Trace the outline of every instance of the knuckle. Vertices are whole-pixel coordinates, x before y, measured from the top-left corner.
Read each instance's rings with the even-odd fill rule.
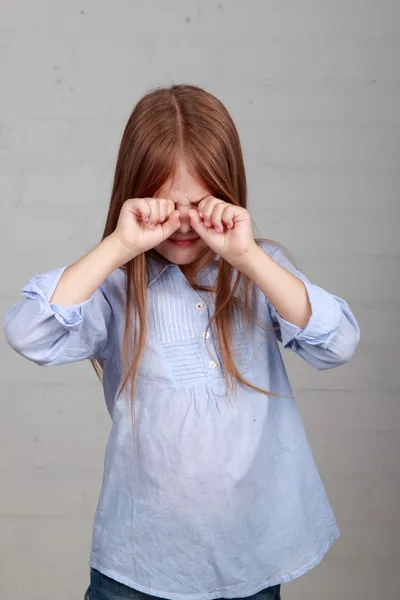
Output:
[[[140,209],[141,204],[140,199],[136,198],[129,198],[123,203],[127,206],[134,207],[139,207]]]
[[[151,214],[151,207],[147,204],[143,204],[141,208],[143,214],[147,217]]]

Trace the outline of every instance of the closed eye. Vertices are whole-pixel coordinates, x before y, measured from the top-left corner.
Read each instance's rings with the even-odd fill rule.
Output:
[[[197,200],[192,201],[192,203],[199,203],[204,199],[210,195],[211,194],[207,194],[201,198]]]
[[[212,195],[208,193],[201,198],[196,200],[189,200],[190,204],[198,204],[203,200],[209,196]],[[179,201],[178,201],[174,203],[177,204],[179,204]]]

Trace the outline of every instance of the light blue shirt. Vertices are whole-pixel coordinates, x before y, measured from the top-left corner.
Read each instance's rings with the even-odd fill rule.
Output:
[[[246,332],[243,315],[235,308],[232,326],[233,356],[240,371],[251,383],[285,397],[266,396],[239,383],[236,394],[227,394],[215,329],[204,334],[214,307],[212,293],[193,291],[178,265],[150,258],[148,297],[149,333],[144,357],[137,374],[133,431],[128,389],[114,402],[121,383],[121,348],[125,322],[125,276],[121,268],[114,271],[87,301],[67,307],[48,302],[66,266],[32,277],[21,290],[25,297],[8,310],[4,322],[7,339],[16,351],[39,365],[57,365],[96,357],[104,367],[104,397],[113,422],[106,450],[103,482],[94,522],[90,565],[112,578],[145,593],[175,600],[201,600],[250,596],[266,587],[286,582],[308,571],[319,562],[340,533],[310,449],[292,391],[281,356],[278,340],[318,370],[335,367],[350,359],[359,340],[359,328],[347,302],[312,283],[290,263],[278,247],[262,242],[264,251],[305,283],[313,313],[305,329],[283,320],[258,287],[253,299],[257,319],[263,327],[279,326],[277,331],[267,331],[252,322]],[[200,283],[211,286],[217,273],[218,256],[201,272]]]

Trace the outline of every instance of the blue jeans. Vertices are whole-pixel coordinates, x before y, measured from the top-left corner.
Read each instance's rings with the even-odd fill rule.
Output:
[[[101,573],[92,567],[90,570],[90,584],[85,594],[84,600],[160,600],[159,598],[143,593],[116,581]],[[271,587],[265,589],[248,598],[252,600],[281,600],[280,591],[280,585]],[[236,600],[248,600],[244,598]]]

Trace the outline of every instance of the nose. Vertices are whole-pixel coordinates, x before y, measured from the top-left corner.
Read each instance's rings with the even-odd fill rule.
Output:
[[[180,226],[178,231],[182,233],[187,233],[193,230],[190,222],[190,218],[188,212],[191,207],[190,201],[185,198],[179,200],[176,204],[176,209],[179,210],[180,222]]]

